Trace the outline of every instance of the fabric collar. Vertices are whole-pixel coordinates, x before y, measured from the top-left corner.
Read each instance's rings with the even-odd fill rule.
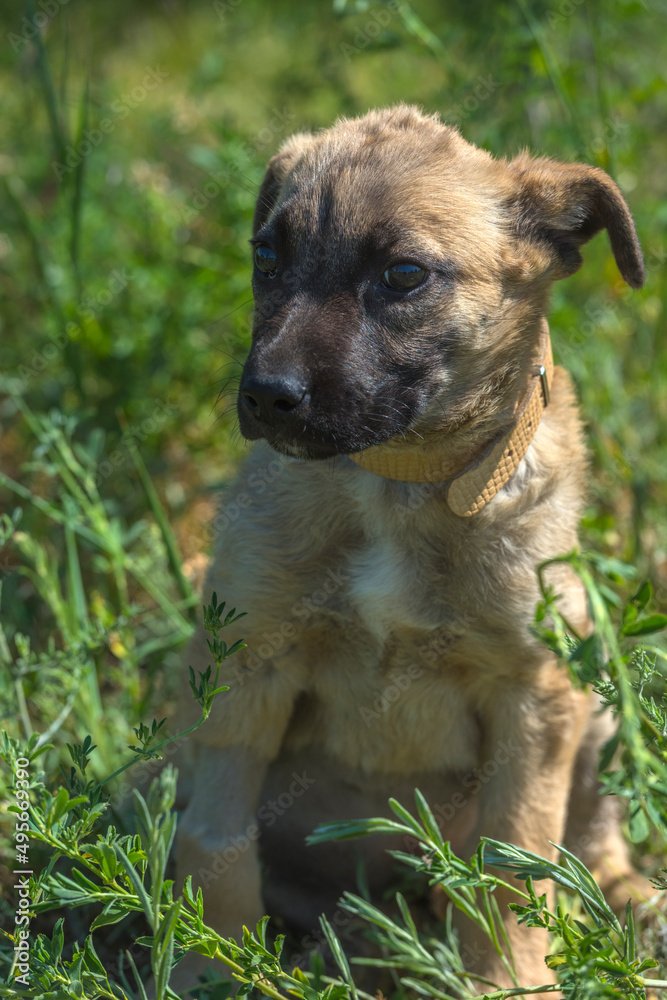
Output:
[[[407,482],[448,484],[446,495],[448,506],[457,516],[468,517],[479,512],[506,484],[519,466],[539,426],[543,412],[549,402],[554,366],[548,324],[544,318],[542,325],[537,363],[533,368],[529,384],[521,400],[517,404],[511,425],[504,428],[476,453],[462,469],[452,468],[452,454],[445,434],[431,442],[407,444],[401,436],[348,456],[358,465],[380,477]]]

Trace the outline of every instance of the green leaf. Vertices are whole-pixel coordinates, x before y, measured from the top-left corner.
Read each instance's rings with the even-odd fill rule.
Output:
[[[627,636],[631,636],[648,634],[659,631],[667,627],[667,615],[661,614],[653,614],[637,621],[623,626],[622,633]]]
[[[88,893],[94,895],[100,888],[98,884],[93,881],[79,868],[72,868],[69,877],[62,873],[56,873],[53,877],[54,881],[57,879],[60,884],[64,886],[69,886],[77,890],[83,890]]]
[[[90,927],[91,931],[97,929],[98,927],[105,926],[117,923],[129,914],[128,907],[119,900],[113,900],[105,906],[103,910],[93,921]]]
[[[349,964],[340,942],[335,932],[324,915],[320,915],[319,922],[328,944],[334,959],[341,973],[343,978],[349,987],[354,1000],[356,1000],[357,995],[352,978]]]
[[[639,607],[635,603],[631,602],[626,605],[624,610],[623,623],[623,628],[632,625],[637,620],[639,613]]]
[[[65,787],[61,787],[48,812],[47,819],[47,825],[50,827],[54,826],[66,812],[70,801],[69,793]],[[86,798],[80,798],[79,801],[86,801]]]
[[[600,772],[605,771],[612,761],[618,747],[620,740],[620,734],[618,731],[614,736],[609,739],[604,745],[601,751],[599,763],[598,767]]]
[[[217,945],[215,940],[209,939],[195,941],[189,944],[189,950],[205,956],[212,959],[215,955],[217,950]]]
[[[440,848],[443,843],[442,835],[432,812],[425,798],[419,790],[416,788],[414,793],[419,817],[423,825],[425,830],[433,842]]]
[[[229,690],[229,686],[220,686],[211,691],[211,697]]]
[[[181,906],[181,899],[173,902],[162,918],[159,931],[155,939],[152,951],[152,961],[155,977],[155,986],[157,995],[162,996],[169,980],[170,974],[174,964],[174,935],[178,923]]]
[[[551,969],[558,968],[567,964],[567,960],[565,954],[555,954],[557,955],[552,955],[545,958],[546,965]]]
[[[264,949],[266,949],[266,928],[270,918],[269,916],[263,916],[257,924],[256,927],[257,938]]]
[[[84,945],[84,956],[87,967],[95,969],[99,976],[108,981],[106,972],[94,948],[92,936],[87,935]]]
[[[612,607],[621,609],[622,605],[622,599],[612,590],[603,583],[598,583],[598,589],[605,599]]]
[[[244,648],[246,648],[246,644],[241,640],[237,640],[232,646],[227,649],[226,646],[224,652],[223,659],[227,659],[236,652]]]
[[[660,963],[655,959],[650,958],[646,958],[641,961],[636,968],[636,972],[641,974],[646,970],[650,968],[654,968],[658,967]]]
[[[587,552],[585,556],[587,560],[595,565],[599,572],[618,582],[625,580],[632,579],[637,573],[636,568],[630,564],[624,563],[613,557],[606,556],[600,553],[594,552]]]
[[[152,925],[153,917],[151,902],[147,894],[140,876],[134,867],[130,859],[120,846],[116,843],[115,848],[117,853],[128,877],[137,894],[148,922]]]
[[[635,932],[634,919],[632,909],[631,900],[628,900],[626,907],[626,946],[625,959],[631,963],[635,961],[636,957]]]
[[[112,881],[115,877],[119,868],[119,863],[111,844],[101,841],[96,844],[92,844],[88,845],[88,850],[92,857],[100,866],[102,872],[108,881]]]
[[[62,953],[64,942],[64,935],[63,928],[64,918],[60,918],[55,924],[52,936],[51,947],[51,954],[54,964],[58,964]]]
[[[306,837],[306,842],[309,846],[332,840],[342,840],[353,839],[378,833],[407,833],[404,825],[391,820],[379,818],[373,818],[366,820],[354,820],[319,825],[314,832]]]
[[[583,668],[580,675],[582,681],[589,682],[595,680],[603,669],[605,661],[603,643],[598,633],[593,633],[577,645],[570,654],[569,661],[582,663]]]
[[[631,602],[641,610],[643,610],[652,598],[653,594],[653,589],[649,580],[645,580],[636,593],[631,599]]]
[[[396,816],[404,821],[405,825],[420,841],[424,841],[427,837],[426,831],[424,831],[415,817],[394,798],[389,798],[389,806]]]
[[[650,830],[649,824],[645,812],[640,803],[633,803],[631,807],[629,821],[629,828],[630,838],[633,843],[639,843],[643,841],[648,837]]]
[[[192,889],[192,875],[188,875],[184,881],[182,893],[185,901],[193,910],[196,910],[196,904],[194,895]]]

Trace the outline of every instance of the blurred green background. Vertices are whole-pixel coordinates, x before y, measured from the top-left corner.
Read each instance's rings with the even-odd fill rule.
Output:
[[[3,3],[0,43],[0,261],[2,394],[0,398],[0,511],[23,507],[22,534],[11,536],[0,557],[7,719],[23,728],[54,723],[61,679],[53,657],[62,645],[95,651],[80,670],[90,680],[88,701],[72,693],[71,713],[54,728],[91,726],[97,713],[111,733],[117,700],[119,730],[125,733],[148,675],[159,687],[160,668],[189,629],[190,591],[177,574],[164,532],[126,444],[128,435],[137,445],[186,561],[186,575],[197,583],[217,491],[229,483],[244,446],[235,429],[234,388],[249,342],[251,311],[249,236],[253,204],[266,161],[292,131],[325,127],[336,118],[405,99],[456,123],[467,139],[505,157],[527,147],[537,153],[599,165],[613,174],[631,205],[645,252],[648,276],[644,290],[632,293],[622,284],[604,234],[587,246],[582,271],[555,287],[550,318],[556,357],[576,379],[594,458],[583,534],[586,543],[636,564],[655,581],[658,604],[667,605],[667,533],[662,515],[667,497],[667,343],[665,339],[667,88],[664,46],[667,6],[663,1],[543,0],[356,3],[237,0],[94,3],[90,0]],[[92,514],[66,477],[88,477],[101,496]],[[15,654],[16,635],[33,649]],[[134,552],[135,574],[120,550]]]

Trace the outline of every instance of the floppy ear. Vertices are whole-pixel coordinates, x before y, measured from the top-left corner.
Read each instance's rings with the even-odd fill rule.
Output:
[[[310,133],[297,133],[289,138],[282,146],[276,155],[272,157],[268,164],[266,173],[260,187],[253,220],[253,234],[254,236],[267,220],[278,198],[283,182],[303,153],[311,144],[314,138]]]
[[[531,159],[526,153],[510,161],[509,167],[517,173],[520,187],[518,227],[519,235],[530,240],[548,241],[555,251],[558,264],[557,278],[566,277],[576,272],[583,262],[578,248],[603,228],[607,229],[617,265],[625,281],[634,288],[642,287],[645,276],[642,252],[629,208],[614,181],[601,169],[583,164],[565,164],[546,158]]]

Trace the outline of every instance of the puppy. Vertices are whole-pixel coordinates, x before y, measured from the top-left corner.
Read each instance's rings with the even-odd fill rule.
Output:
[[[322,822],[385,814],[391,794],[410,807],[414,787],[421,788],[457,852],[470,855],[483,834],[553,857],[550,841],[569,843],[612,891],[614,879],[633,879],[611,799],[598,796],[596,757],[609,725],[530,630],[538,594],[536,565],[575,547],[586,473],[584,437],[568,375],[552,363],[546,316],[550,284],[579,270],[580,246],[606,227],[619,271],[631,287],[643,285],[642,254],[628,207],[613,181],[601,169],[522,155],[498,161],[437,119],[405,104],[288,140],[269,164],[258,198],[253,230],[255,316],[252,345],[240,383],[238,414],[242,434],[257,444],[243,466],[232,501],[236,517],[220,538],[205,587],[249,614],[234,628],[248,647],[225,663],[229,692],[219,697],[212,716],[192,739],[190,797],[178,833],[178,876],[203,886],[206,920],[229,937],[268,911],[304,934],[316,932],[318,913],[331,912],[342,889],[354,888],[360,858],[372,893],[380,898],[394,876],[386,838],[306,849],[303,838]],[[547,939],[508,915],[507,926],[522,986],[552,982],[544,961]],[[493,951],[463,918],[458,928],[473,974],[511,986]],[[585,599],[577,579],[562,565],[549,573],[567,618],[584,631],[588,625]],[[188,663],[203,670],[211,659],[201,633],[189,650]]]

